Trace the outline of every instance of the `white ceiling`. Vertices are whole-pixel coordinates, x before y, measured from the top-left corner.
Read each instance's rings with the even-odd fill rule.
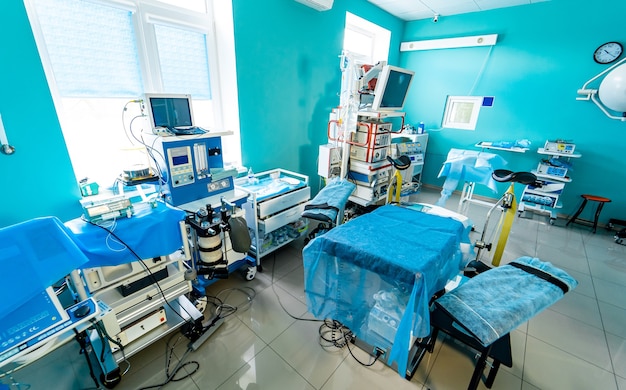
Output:
[[[524,5],[541,2],[550,0],[367,0],[382,9],[406,21],[410,21],[422,19],[432,19],[435,14],[439,15],[440,19],[450,15],[461,14],[493,9]]]

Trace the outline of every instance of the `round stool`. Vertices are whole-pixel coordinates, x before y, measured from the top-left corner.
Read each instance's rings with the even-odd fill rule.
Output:
[[[597,225],[600,214],[605,203],[611,202],[611,199],[594,195],[585,194],[581,195],[583,199],[582,203],[579,208],[574,215],[570,218],[566,224],[566,226],[572,223],[578,223],[578,221],[593,224],[593,233],[597,233],[596,232]],[[598,204],[593,222],[581,219],[578,218],[578,217],[584,209],[588,201],[598,202]]]

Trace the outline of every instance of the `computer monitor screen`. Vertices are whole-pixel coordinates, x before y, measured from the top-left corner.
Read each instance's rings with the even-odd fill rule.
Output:
[[[190,95],[174,95],[146,94],[146,102],[149,112],[152,128],[163,127],[171,129],[174,128],[189,127],[194,126],[193,119],[193,115]]]
[[[410,70],[388,65],[385,65],[379,75],[374,92],[374,99],[372,105],[372,110],[377,111],[391,111],[403,109],[405,103],[409,88],[413,80],[414,72]]]

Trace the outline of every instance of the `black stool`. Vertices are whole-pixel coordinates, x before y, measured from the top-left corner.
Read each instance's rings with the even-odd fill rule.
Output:
[[[570,218],[566,224],[566,226],[572,223],[579,223],[578,221],[589,223],[593,223],[593,233],[597,233],[596,232],[597,225],[600,214],[605,203],[611,202],[612,200],[604,197],[586,194],[580,195],[583,199],[582,203],[579,208],[574,215]],[[598,204],[593,222],[585,220],[579,219],[577,218],[582,212],[586,205],[588,201],[598,202]]]

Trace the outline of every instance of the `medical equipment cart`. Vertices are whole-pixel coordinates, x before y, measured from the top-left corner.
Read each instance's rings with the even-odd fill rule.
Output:
[[[521,216],[524,211],[531,210],[546,213],[550,215],[549,223],[553,225],[557,217],[557,210],[561,209],[563,206],[559,199],[567,183],[571,182],[571,178],[568,176],[570,163],[570,159],[583,157],[580,153],[575,152],[575,144],[559,140],[555,141],[546,141],[544,148],[538,148],[537,153],[544,156],[548,156],[548,158],[539,162],[537,169],[530,172],[536,175],[541,182],[542,186],[527,185],[524,189],[518,207],[518,215]]]
[[[387,156],[392,156],[391,142],[392,136],[401,132],[404,125],[405,113],[398,111],[358,111],[357,116],[357,126],[355,132],[350,133],[350,142],[345,142],[349,149],[348,178],[353,180],[357,186],[349,200],[362,206],[368,206],[383,200],[387,194],[387,189],[393,172],[391,163],[387,160]]]
[[[308,227],[307,220],[301,217],[305,204],[310,198],[310,188],[308,182],[308,176],[279,168],[262,172],[253,176],[235,179],[235,187],[249,194],[247,201],[243,206],[246,221],[251,235],[252,245],[248,256],[254,259],[258,269],[262,270],[261,258],[284,246],[305,234]]]

